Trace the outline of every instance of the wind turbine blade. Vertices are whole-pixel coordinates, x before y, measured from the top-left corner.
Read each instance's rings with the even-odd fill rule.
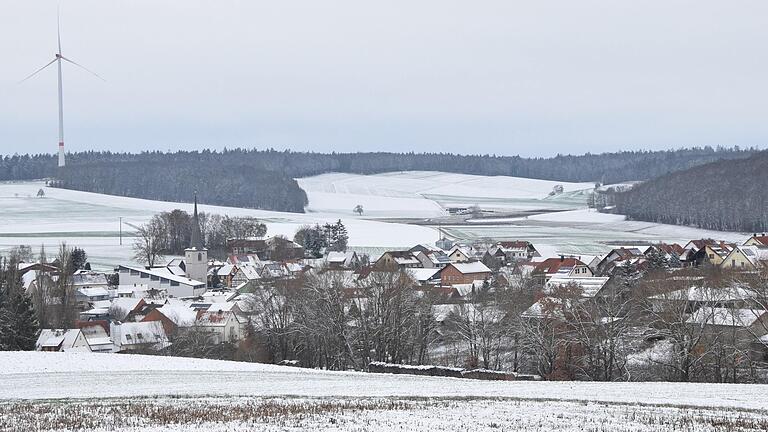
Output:
[[[105,82],[106,82],[106,80],[94,72],[83,66],[65,57],[61,56],[61,60],[62,59],[74,65],[79,67],[95,76]]]
[[[58,51],[58,52],[60,56],[62,51],[61,48],[60,27],[60,4],[61,3],[57,4],[57,31]]]
[[[23,79],[24,80],[19,81],[19,85],[20,84],[31,78],[43,70],[57,61],[57,58],[54,58],[53,60],[44,66],[40,68],[28,76]]]

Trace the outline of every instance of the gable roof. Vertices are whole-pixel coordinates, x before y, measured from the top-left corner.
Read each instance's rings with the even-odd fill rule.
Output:
[[[571,268],[578,266],[586,266],[586,264],[575,258],[564,258],[549,258],[540,263],[534,268],[533,273],[540,274],[554,274],[562,271],[560,269]]]
[[[488,273],[493,272],[485,264],[479,261],[473,261],[475,262],[461,263],[452,263],[447,266],[443,269],[450,267],[454,268],[463,274]]]

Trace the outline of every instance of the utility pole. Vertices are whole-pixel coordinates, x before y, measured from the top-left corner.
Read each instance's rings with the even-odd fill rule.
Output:
[[[121,247],[122,245],[122,217],[119,217],[119,243]]]

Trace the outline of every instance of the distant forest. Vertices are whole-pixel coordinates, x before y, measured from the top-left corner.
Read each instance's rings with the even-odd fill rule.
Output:
[[[422,170],[482,175],[501,175],[569,182],[593,182],[612,183],[630,180],[646,180],[668,173],[723,159],[740,159],[750,157],[757,150],[751,149],[705,147],[664,151],[642,151],[578,155],[560,155],[550,158],[523,158],[518,156],[460,155],[441,153],[317,153],[265,150],[181,151],[173,153],[145,152],[136,154],[105,152],[69,153],[66,168],[59,173],[54,155],[16,155],[0,158],[0,180],[24,180],[56,177],[55,185],[60,187],[109,194],[172,201],[189,201],[194,190],[198,190],[203,203],[296,212],[302,212],[307,202],[306,194],[293,179],[330,172],[369,174],[397,171]]]
[[[768,232],[768,150],[746,159],[721,161],[666,175],[643,183],[627,192],[616,195],[617,211],[632,219],[672,224],[696,226],[707,229],[753,232]]]

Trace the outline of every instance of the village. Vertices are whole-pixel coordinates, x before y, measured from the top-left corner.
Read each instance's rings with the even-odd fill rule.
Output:
[[[764,382],[768,360],[768,293],[765,288],[765,271],[768,267],[768,235],[755,233],[739,244],[710,239],[694,239],[685,244],[621,245],[600,256],[586,258],[571,255],[543,256],[529,240],[486,240],[469,243],[456,242],[442,236],[435,244],[417,244],[407,249],[386,251],[374,259],[331,241],[313,251],[283,236],[226,239],[226,259],[211,258],[200,234],[200,221],[195,203],[189,244],[183,256],[152,265],[120,264],[111,272],[92,271],[86,265],[65,276],[57,263],[37,261],[16,263],[25,293],[33,299],[39,318],[53,314],[57,317],[43,320],[34,349],[44,351],[153,354],[240,360],[339,370],[477,376],[494,379],[678,380],[732,382]],[[63,297],[44,285],[60,286],[63,279],[69,288]]]

